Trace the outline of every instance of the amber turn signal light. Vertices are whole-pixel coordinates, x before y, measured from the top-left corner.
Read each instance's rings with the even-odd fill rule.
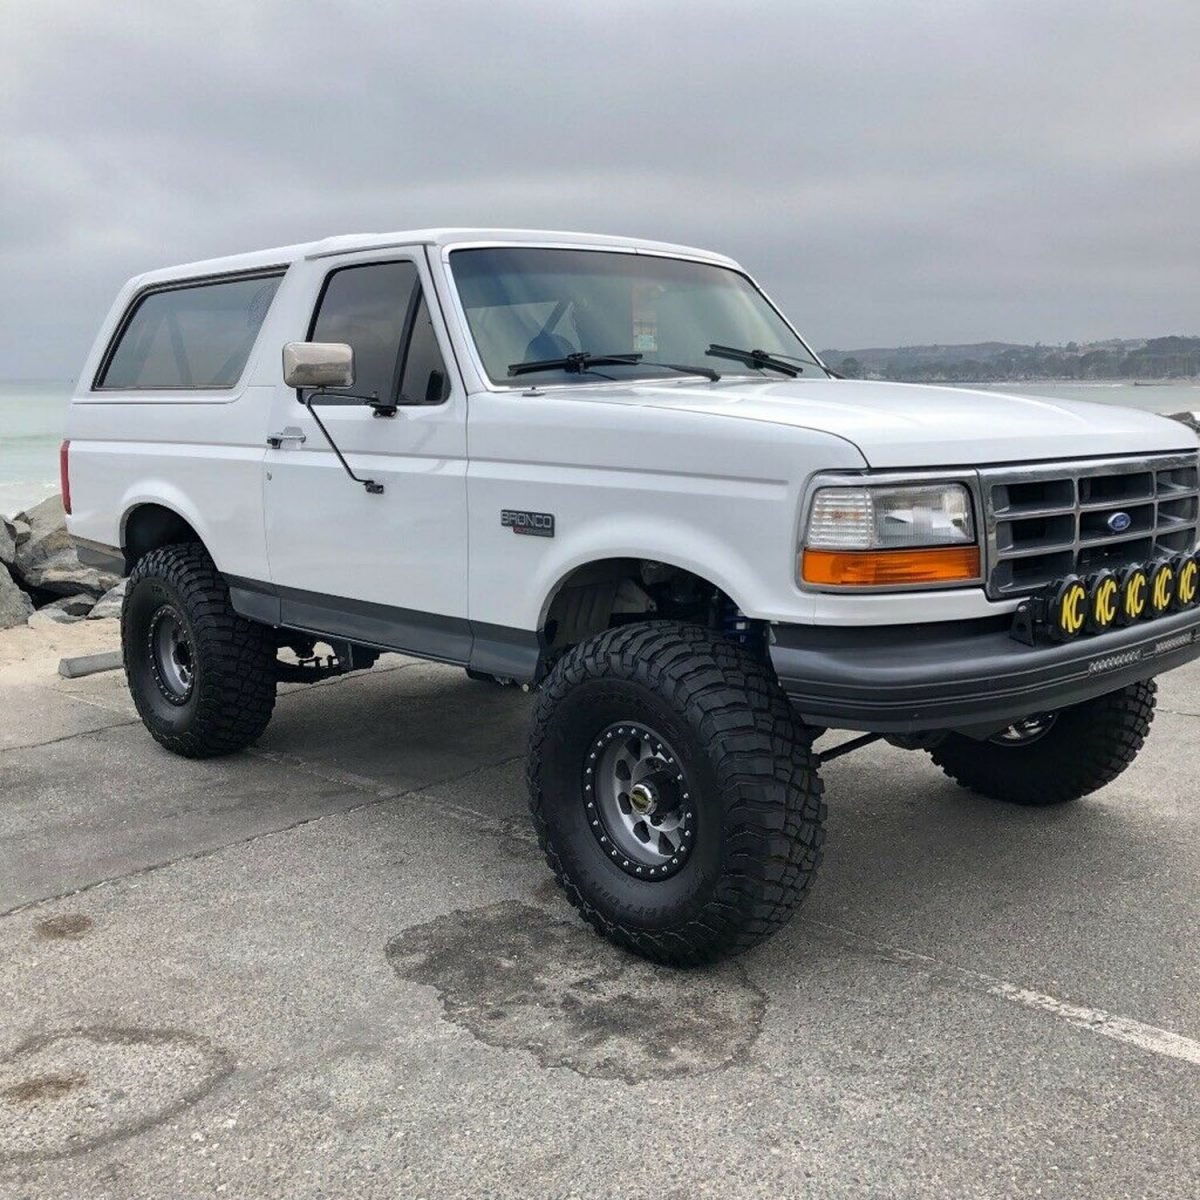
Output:
[[[979,546],[955,546],[909,550],[839,551],[804,549],[802,563],[802,577],[805,583],[821,586],[878,587],[924,584],[976,582],[981,578]]]

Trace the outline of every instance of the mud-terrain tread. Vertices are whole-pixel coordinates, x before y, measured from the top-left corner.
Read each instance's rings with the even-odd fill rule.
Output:
[[[1078,799],[1110,783],[1130,765],[1141,750],[1154,717],[1157,688],[1155,680],[1142,681],[1061,712],[1056,726],[1041,740],[1026,747],[1006,747],[953,735],[930,752],[933,760],[954,782],[988,798],[1025,806],[1049,806]]]
[[[699,627],[652,621],[615,628],[573,648],[561,658],[539,692],[531,724],[527,774],[533,823],[547,862],[571,904],[600,935],[653,961],[690,966],[746,951],[772,935],[788,921],[809,890],[821,860],[826,806],[821,800],[823,788],[806,735],[770,668],[734,643]],[[542,812],[549,800],[540,789],[541,762],[550,714],[568,692],[585,681],[614,673],[640,681],[670,701],[715,752],[712,758],[726,807],[722,870],[710,899],[690,921],[670,931],[644,931],[613,923],[592,907],[564,870]]]
[[[239,616],[232,607],[227,586],[204,547],[198,543],[178,543],[151,550],[138,561],[129,577],[122,613],[122,642],[125,673],[132,683],[127,617],[131,597],[138,582],[147,577],[159,578],[179,596],[193,629],[198,662],[197,683],[199,690],[195,719],[187,732],[169,733],[156,726],[136,687],[130,687],[138,711],[155,740],[172,752],[190,758],[208,758],[234,753],[256,742],[270,722],[276,698],[275,649],[268,628]]]

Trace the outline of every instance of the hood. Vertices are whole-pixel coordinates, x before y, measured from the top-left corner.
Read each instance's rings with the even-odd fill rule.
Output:
[[[582,398],[725,416],[832,434],[856,445],[872,468],[947,467],[1083,457],[1099,457],[1195,449],[1200,440],[1186,425],[1148,412],[1114,405],[944,387],[849,380],[822,379],[761,382],[729,379],[713,384],[653,382],[621,387],[588,386],[578,389]]]

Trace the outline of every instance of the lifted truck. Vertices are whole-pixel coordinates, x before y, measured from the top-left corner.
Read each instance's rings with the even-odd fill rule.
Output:
[[[447,230],[338,238],[154,272],[128,282],[100,330],[71,406],[62,468],[71,529],[83,560],[131,574],[122,619],[125,669],[136,706],[154,739],[191,758],[236,752],[264,733],[280,679],[311,679],[368,666],[388,649],[465,667],[472,675],[535,689],[527,776],[533,820],[547,860],[570,901],[604,937],[658,961],[688,964],[747,949],[783,925],[812,884],[823,842],[820,761],[879,737],[926,753],[959,784],[1000,800],[1041,806],[1079,798],[1114,779],[1138,754],[1154,713],[1155,675],[1200,656],[1197,435],[1179,423],[1124,408],[837,378],[736,262],[705,251],[633,240],[559,233]],[[830,726],[865,734],[819,755],[813,740]]]

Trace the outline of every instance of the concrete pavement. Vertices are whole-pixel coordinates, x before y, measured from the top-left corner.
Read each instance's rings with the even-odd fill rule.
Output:
[[[1055,811],[1016,811],[959,792],[924,757],[879,745],[828,765],[829,837],[821,881],[797,920],[762,949],[712,970],[673,973],[613,951],[578,922],[551,884],[528,829],[520,761],[529,699],[431,665],[388,657],[368,674],[285,692],[261,746],[233,759],[197,764],[167,756],[136,724],[120,675],[0,683],[0,1189],[3,1197],[280,1196],[1183,1196],[1200,1193],[1200,898],[1195,887],[1200,860],[1200,668],[1166,678],[1152,740],[1133,769],[1097,796]]]

